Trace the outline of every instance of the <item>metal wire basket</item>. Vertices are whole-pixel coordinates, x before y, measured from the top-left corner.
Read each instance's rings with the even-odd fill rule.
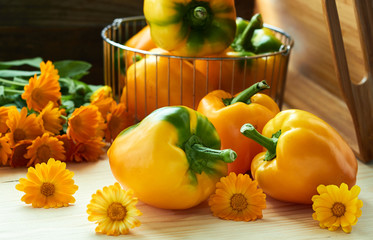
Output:
[[[135,121],[139,121],[152,111],[163,106],[184,105],[196,109],[201,98],[211,91],[217,89],[221,89],[234,94],[245,89],[254,83],[265,79],[271,88],[264,92],[272,97],[281,108],[283,101],[286,76],[289,58],[293,42],[292,38],[281,29],[265,24],[264,27],[271,29],[283,44],[279,52],[245,57],[191,57],[171,56],[159,51],[146,51],[129,47],[123,44],[129,39],[147,25],[144,16],[133,17],[116,19],[102,30],[104,57],[104,74],[105,84],[112,87],[114,95],[126,104],[127,109],[134,117]],[[132,62],[129,56],[134,59],[141,55],[142,61]]]

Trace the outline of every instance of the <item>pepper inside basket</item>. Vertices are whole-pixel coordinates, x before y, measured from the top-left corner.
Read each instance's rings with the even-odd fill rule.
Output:
[[[184,105],[196,109],[200,100],[209,92],[216,89],[221,89],[234,94],[238,93],[254,83],[265,79],[271,88],[263,92],[273,98],[281,108],[283,100],[288,61],[293,42],[292,38],[281,29],[265,24],[264,27],[271,29],[277,38],[281,40],[282,44],[280,51],[271,53],[252,56],[238,57],[186,57],[166,55],[161,49],[148,51],[127,47],[124,43],[147,25],[144,16],[115,19],[112,24],[105,27],[101,34],[104,41],[104,74],[105,84],[111,87],[115,96],[126,104],[127,109],[137,122],[157,108],[174,105]],[[133,61],[140,58],[140,61]]]

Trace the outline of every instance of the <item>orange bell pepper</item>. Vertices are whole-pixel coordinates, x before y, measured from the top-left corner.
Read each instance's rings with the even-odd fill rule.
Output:
[[[241,131],[244,135],[258,142],[267,149],[258,154],[252,161],[251,170],[253,178],[257,180],[260,187],[270,196],[279,200],[290,202],[308,204],[312,203],[312,196],[317,194],[317,188],[320,184],[327,185],[339,185],[345,182],[350,188],[355,185],[357,172],[357,161],[351,149],[343,139],[329,124],[312,114],[305,111],[297,110],[287,110],[279,113],[265,125],[262,131],[262,135],[258,133],[252,125],[246,124],[242,126]]]
[[[269,96],[257,92],[269,88],[265,81],[263,81],[253,85],[233,98],[231,94],[222,90],[217,90],[213,91],[207,95],[201,100],[197,110],[206,116],[214,125],[221,139],[221,145],[222,149],[229,148],[235,151],[238,155],[236,160],[232,163],[228,163],[228,172],[245,173],[250,170],[251,160],[263,149],[260,145],[254,141],[245,137],[240,133],[240,129],[243,124],[249,122],[256,126],[261,131],[265,124],[276,115],[280,111],[277,105]]]
[[[146,25],[146,26],[128,40],[125,44],[127,46],[136,49],[143,50],[147,51],[157,47],[156,46],[154,42],[153,42],[151,38],[150,29],[149,25]],[[127,59],[127,66],[133,65],[133,61],[135,56],[135,52],[131,51],[124,51],[124,55],[123,57]],[[136,58],[139,57],[143,57],[143,54],[137,53],[136,54]]]
[[[164,106],[183,105],[195,109],[202,98],[210,91],[218,87],[211,83],[207,83],[204,75],[194,68],[193,64],[186,60],[165,56],[171,53],[159,48],[150,50],[151,53],[161,54],[157,56],[149,54],[144,58],[130,66],[127,71],[127,82],[122,94],[121,101],[128,104],[128,110],[132,113],[136,115],[137,120],[141,120],[147,115],[156,109]]]

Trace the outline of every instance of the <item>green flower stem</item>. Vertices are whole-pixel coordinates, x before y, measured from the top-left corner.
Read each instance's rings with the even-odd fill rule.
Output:
[[[14,89],[4,88],[4,92],[9,93],[19,94],[23,94],[25,92],[22,90],[18,90]]]
[[[28,84],[14,81],[8,80],[1,78],[0,77],[0,82],[8,85],[19,86],[25,87],[24,86]]]
[[[250,98],[257,93],[263,90],[267,89],[271,88],[270,87],[266,82],[264,79],[263,81],[256,83],[251,86],[243,91],[234,98],[232,100],[230,104],[230,105],[235,103],[238,102],[250,103]]]
[[[68,121],[68,117],[63,115],[60,115],[60,118],[66,121]]]

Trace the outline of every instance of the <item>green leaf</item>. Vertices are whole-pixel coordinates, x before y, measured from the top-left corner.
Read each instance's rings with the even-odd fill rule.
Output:
[[[9,61],[0,61],[0,69],[6,69],[10,67],[16,66],[29,65],[29,66],[38,68],[40,67],[40,63],[44,60],[40,57],[36,57],[36,58],[25,59]]]
[[[68,60],[64,60],[62,61],[58,61],[54,63],[55,68],[58,69],[58,72],[61,78],[71,78],[79,80],[81,78],[89,73],[88,71],[91,67],[92,66],[90,63],[82,61]]]
[[[36,74],[40,74],[40,71],[31,71],[13,70],[0,70],[0,77],[5,78],[23,77],[31,77],[35,75]]]
[[[4,95],[4,86],[1,86],[0,84],[0,96]]]

